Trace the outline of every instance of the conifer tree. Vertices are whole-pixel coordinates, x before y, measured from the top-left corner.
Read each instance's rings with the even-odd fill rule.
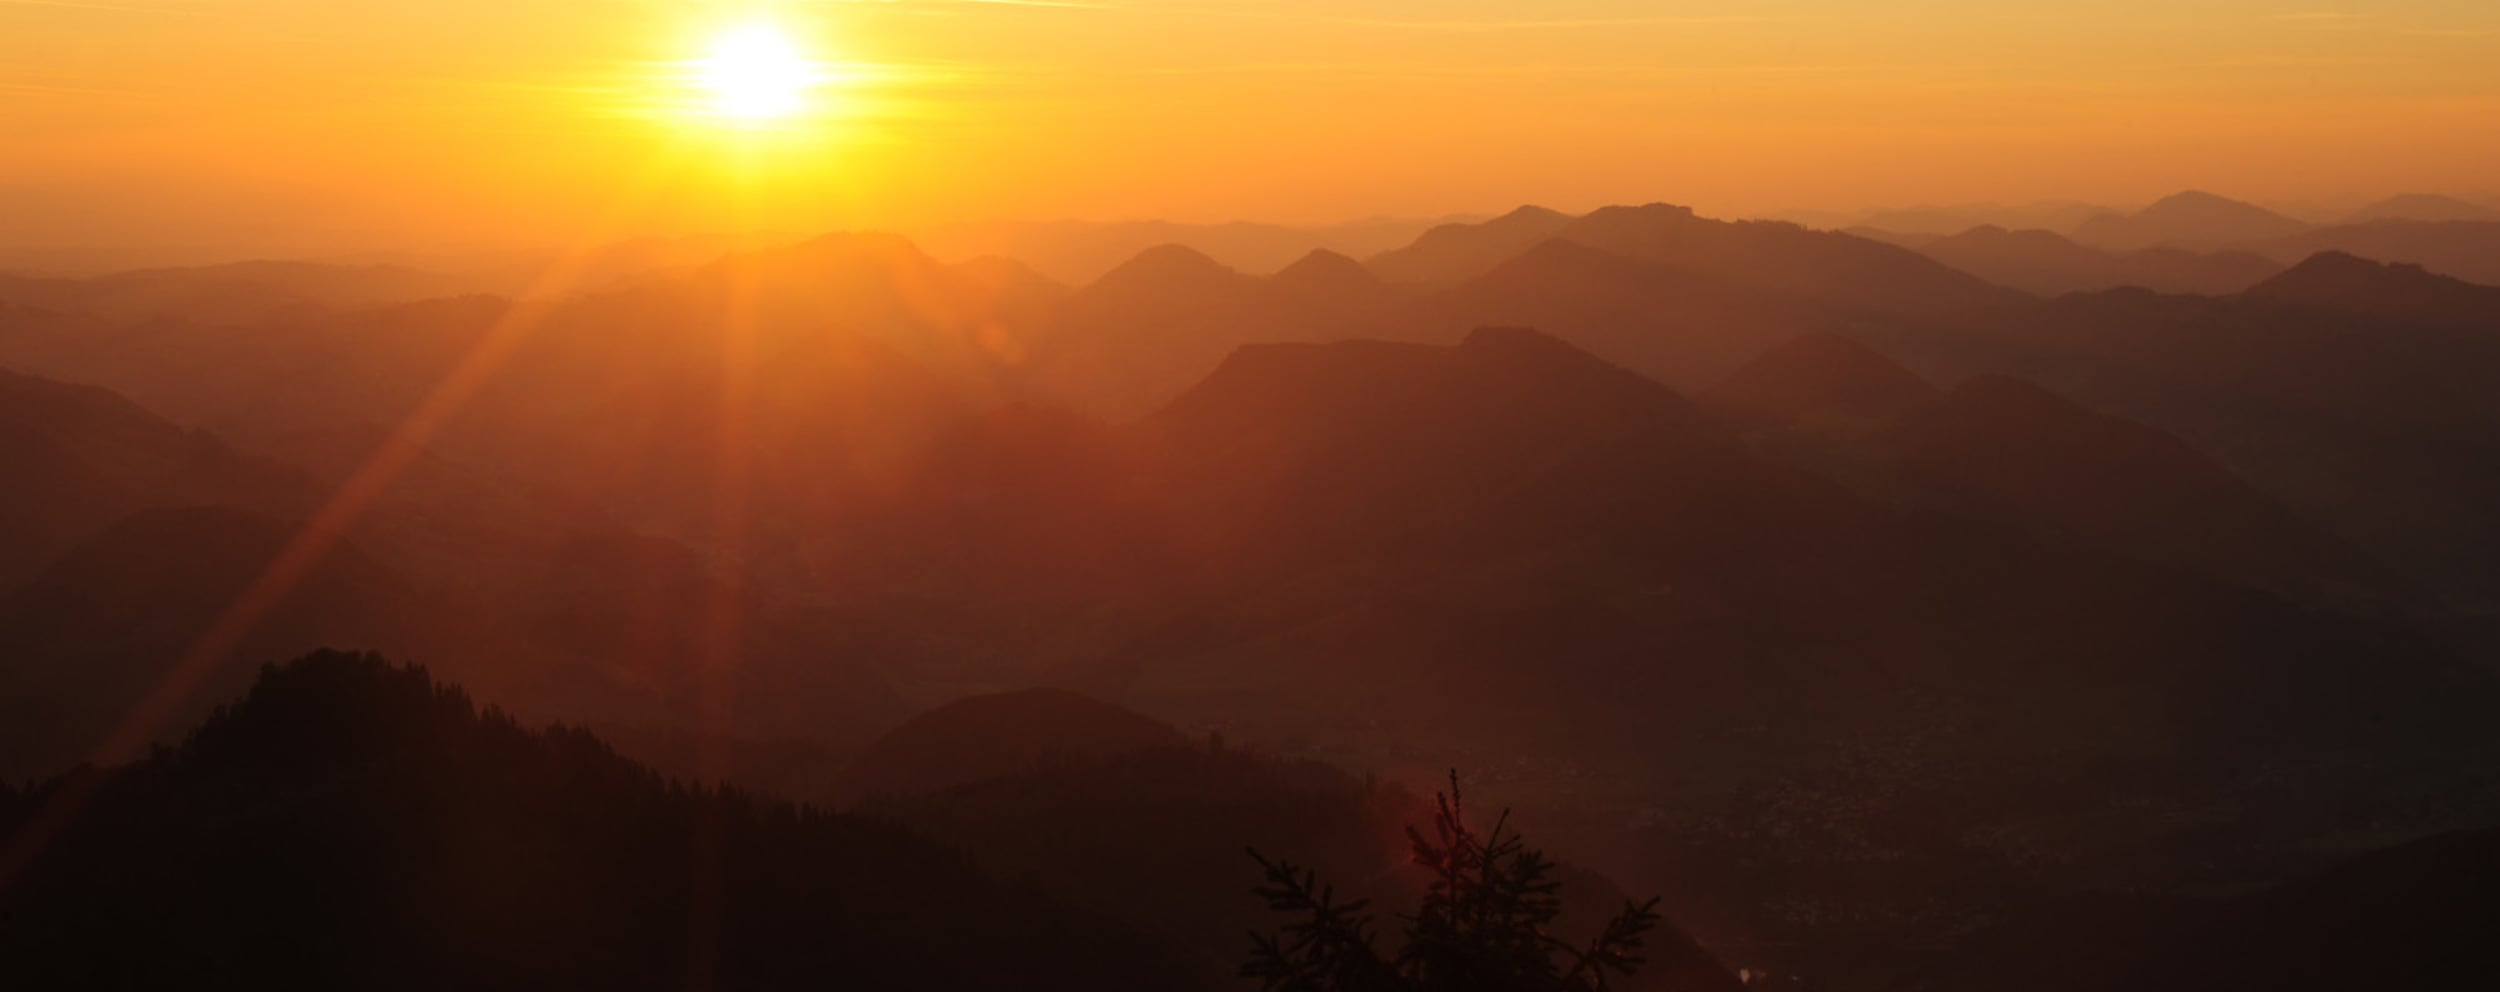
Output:
[[[1404,945],[1392,955],[1380,950],[1366,900],[1343,901],[1311,872],[1251,850],[1267,879],[1253,890],[1274,910],[1296,918],[1274,933],[1252,933],[1252,955],[1241,971],[1273,992],[1586,992],[1606,989],[1611,976],[1632,974],[1642,963],[1643,937],[1658,925],[1657,900],[1627,905],[1588,944],[1576,945],[1551,934],[1562,910],[1552,862],[1509,829],[1506,809],[1482,835],[1468,824],[1457,773],[1452,772],[1449,791],[1437,795],[1431,835],[1409,826],[1413,861],[1433,873],[1419,910],[1405,918]]]

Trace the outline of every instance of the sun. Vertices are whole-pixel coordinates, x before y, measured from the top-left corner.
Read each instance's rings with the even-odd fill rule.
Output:
[[[757,23],[734,27],[717,35],[695,65],[697,84],[711,96],[711,112],[722,117],[742,121],[758,122],[792,117],[804,109],[810,91],[822,81],[821,67],[805,56],[790,36],[772,24]]]

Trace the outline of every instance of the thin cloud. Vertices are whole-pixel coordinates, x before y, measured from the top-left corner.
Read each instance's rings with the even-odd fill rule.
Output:
[[[27,82],[20,82],[0,80],[0,91],[143,97],[157,95],[146,91]]]
[[[1793,16],[1757,15],[1643,16],[1608,18],[1479,20],[1418,20],[1307,15],[1310,20],[1358,26],[1455,32],[1490,32],[1520,30],[1576,30],[1632,27],[1695,26],[1778,22],[1796,20]]]
[[[172,14],[197,14],[206,12],[193,7],[174,5],[151,5],[132,3],[114,3],[101,0],[0,0],[0,8],[11,7],[26,7],[77,10],[87,10],[123,13]]]
[[[837,5],[940,8],[945,7],[1008,7],[1083,10],[1133,10],[1140,9],[1119,4],[1084,0],[828,0]]]
[[[985,6],[1034,7],[1123,12],[1144,15],[1191,16],[1294,21],[1389,29],[1452,32],[1492,32],[1522,30],[1582,30],[1669,26],[1695,26],[1792,21],[1798,18],[1787,15],[1643,15],[1616,17],[1461,19],[1356,17],[1334,14],[1267,9],[1245,5],[1195,5],[1119,3],[1090,0],[834,0],[840,3],[930,7],[974,7]]]
[[[931,5],[1027,7],[1087,10],[1101,10],[1122,9],[1119,5],[1104,3],[1083,2],[1083,0],[920,0]]]

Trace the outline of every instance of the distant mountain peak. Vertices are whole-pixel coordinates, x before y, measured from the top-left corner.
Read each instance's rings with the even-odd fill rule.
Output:
[[[2187,189],[2164,197],[2154,202],[2150,207],[2215,206],[2248,207],[2252,205],[2201,189]]]
[[[1541,206],[1524,206],[1481,224],[1452,223],[1428,229],[1409,245],[1374,255],[1366,265],[1386,281],[1410,283],[1450,283],[1487,272],[1517,253],[1554,236],[1573,221],[1569,216]]]
[[[1351,257],[1327,248],[1315,248],[1276,274],[1301,270],[1344,270],[1350,267],[1360,269],[1360,263]]]
[[[1574,273],[1592,269],[1626,271],[1637,271],[1656,267],[1638,259],[1581,242],[1562,238],[1550,238],[1531,245],[1489,271],[1488,276],[1545,270]]]
[[[1611,221],[1635,220],[1652,223],[1702,220],[1692,207],[1662,202],[1653,202],[1639,205],[1620,205],[1604,207],[1590,213],[1582,219],[1593,226]]]
[[[1702,217],[1688,207],[1665,203],[1604,208],[1575,221],[1556,236],[1628,257],[1751,288],[1810,298],[1820,302],[1901,315],[1932,316],[2018,302],[2022,295],[1947,266],[1907,248],[1841,233],[1820,231],[1781,221],[1724,221]]]
[[[1487,222],[1485,226],[1513,226],[1523,224],[1546,225],[1568,220],[1569,216],[1559,211],[1542,206],[1530,204],[1518,207]]]
[[[2168,243],[2191,244],[2220,244],[2258,241],[2294,235],[2310,229],[2310,224],[2259,206],[2194,188],[2164,197],[2130,215],[2098,214],[2073,229],[2074,240],[2117,251],[2153,247]]]
[[[1123,275],[1163,275],[1234,274],[1234,271],[1199,250],[1177,243],[1168,243],[1145,249],[1104,277],[1106,280]]]
[[[2037,229],[2009,229],[1994,225],[1981,225],[1956,234],[1933,240],[1919,247],[1917,251],[1962,270],[1985,276],[1996,266],[1987,264],[2009,255],[2025,260],[2051,258],[2070,263],[2081,258],[2107,258],[2104,252],[2084,246],[2057,232]]]
[[[1455,346],[1365,340],[1252,344],[1236,349],[1216,371],[1159,414],[1166,422],[1274,423],[1322,410],[1321,420],[1341,420],[1349,409],[1379,414],[1380,409],[1434,393],[1446,401],[1464,394],[1469,417],[1536,406],[1553,408],[1628,403],[1698,422],[1688,403],[1669,386],[1629,371],[1543,331],[1513,326],[1477,327]]]
[[[2248,252],[2205,252],[2174,248],[2138,248],[2120,252],[2092,246],[2052,231],[1981,226],[1921,245],[1917,250],[1948,265],[1996,283],[2051,298],[2075,292],[2096,292],[2123,286],[2139,286],[2164,292],[2221,295],[2236,293],[2280,270],[2280,265]],[[2117,228],[2133,228],[2131,222],[2111,217]],[[2130,240],[2132,231],[2119,231],[2117,240]],[[2115,230],[2104,224],[2098,230]]]
[[[993,254],[979,256],[952,264],[957,271],[975,275],[991,281],[1025,281],[1054,282],[1022,260],[1006,256]]]
[[[76,383],[0,368],[0,399],[9,403],[11,409],[20,406],[39,411],[46,422],[59,423],[71,416],[91,417],[121,425],[151,426],[159,423],[158,418],[124,396],[98,386]]]
[[[2232,223],[2258,225],[2293,230],[2305,227],[2303,223],[2263,207],[2200,190],[2188,190],[2165,197],[2137,212],[2133,218],[2139,222],[2162,223],[2194,222],[2201,223]]]
[[[2427,323],[2500,326],[2500,287],[2483,286],[2432,272],[2417,264],[2384,263],[2333,250],[2320,252],[2245,291],[2244,297],[2265,302],[2358,311]]]
[[[2246,294],[2256,298],[2286,301],[2326,302],[2329,294],[2384,293],[2395,291],[2439,292],[2460,289],[2468,291],[2480,290],[2500,296],[2500,289],[2479,286],[2428,271],[2421,265],[2399,262],[2385,263],[2340,251],[2321,251],[2250,289]]]
[[[1382,285],[1380,279],[1357,260],[1335,251],[1322,248],[1313,250],[1289,266],[1270,277],[1271,284],[1279,287],[1308,292],[1324,292],[1345,290],[1368,290]]]
[[[1179,244],[1166,244],[1147,249],[1114,269],[1086,288],[1083,292],[1098,295],[1103,293],[1194,294],[1229,291],[1247,282],[1249,278],[1195,249]]]
[[[2426,276],[2430,274],[2420,266],[2403,263],[2382,263],[2339,250],[2328,250],[2315,253],[2278,276],[2276,280],[2295,280],[2330,275],[2354,275],[2368,273],[2408,273]]]

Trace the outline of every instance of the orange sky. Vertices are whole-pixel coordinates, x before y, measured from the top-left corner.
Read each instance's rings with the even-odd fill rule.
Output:
[[[0,0],[0,242],[22,255],[41,246],[119,244],[272,254],[453,241],[560,238],[631,201],[623,229],[642,232],[888,227],[992,217],[1328,220],[1666,199],[1722,215],[1989,200],[2139,202],[2187,186],[2291,206],[2421,190],[2500,198],[2500,6],[2487,0],[2209,0],[1634,2],[1630,0],[820,0],[783,3],[603,0]],[[804,116],[757,126],[734,126],[703,114],[686,66],[723,27],[763,18],[825,64]]]

